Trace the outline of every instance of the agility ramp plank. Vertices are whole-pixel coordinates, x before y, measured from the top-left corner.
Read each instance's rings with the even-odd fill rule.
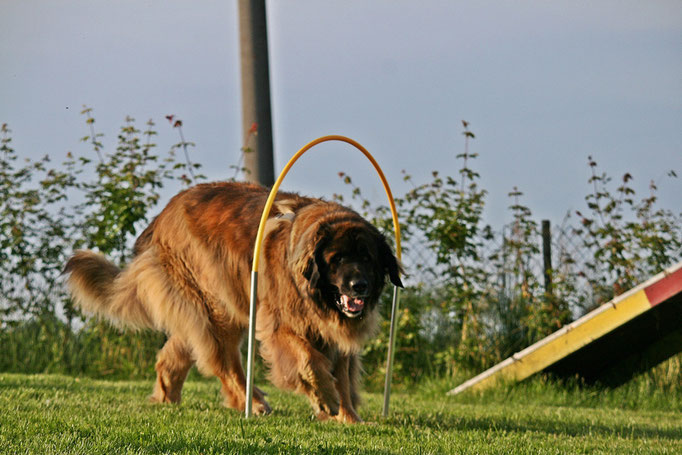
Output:
[[[501,381],[519,381],[544,370],[562,375],[580,374],[580,368],[592,366],[592,371],[587,371],[588,378],[597,376],[597,369],[601,374],[606,366],[613,367],[616,360],[629,362],[631,371],[637,368],[635,364],[641,365],[643,358],[648,356],[654,364],[682,350],[682,261],[625,293],[615,298],[550,335],[453,389],[448,394],[453,395],[468,389],[483,389]]]

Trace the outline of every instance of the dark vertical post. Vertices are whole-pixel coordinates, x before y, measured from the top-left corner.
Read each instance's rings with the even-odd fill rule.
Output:
[[[552,291],[551,271],[552,267],[551,256],[551,241],[550,220],[542,220],[543,255],[544,278],[546,294],[550,295]]]
[[[507,281],[507,248],[508,248],[506,235],[504,227],[502,229],[502,256],[501,279],[501,289],[502,287],[501,295],[504,295],[507,289],[506,287]]]
[[[239,0],[238,4],[239,14],[239,26],[241,59],[242,105],[242,119],[244,147],[252,150],[244,156],[245,167],[250,173],[245,177],[250,181],[257,182],[270,187],[274,182],[273,148],[269,75],[267,33],[265,0]],[[257,135],[252,134],[254,125],[257,125]]]

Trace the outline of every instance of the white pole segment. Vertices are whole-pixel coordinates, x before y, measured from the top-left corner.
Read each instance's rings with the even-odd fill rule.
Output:
[[[247,377],[245,403],[245,417],[248,418],[252,417],[253,387],[254,381],[253,374],[254,370],[255,348],[256,311],[257,291],[257,271],[252,271],[251,276],[251,287],[250,298],[249,321],[248,340],[247,363]]]
[[[392,374],[394,356],[395,336],[397,327],[397,323],[399,300],[399,287],[394,285],[394,291],[392,305],[390,328],[388,349],[386,373],[385,384],[383,408],[383,416],[388,417],[390,397]]]

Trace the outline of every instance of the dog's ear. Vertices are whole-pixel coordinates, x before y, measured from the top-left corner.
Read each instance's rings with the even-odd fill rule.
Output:
[[[307,279],[311,288],[316,288],[320,277],[320,273],[318,263],[317,256],[314,252],[308,259],[305,264],[305,266],[302,271],[302,275]]]
[[[390,280],[393,285],[403,288],[403,284],[400,278],[401,275],[404,275],[404,270],[402,265],[393,253],[391,248],[382,234],[378,242],[379,248],[379,257],[384,269],[388,275]]]
[[[294,246],[291,255],[292,267],[295,272],[306,279],[310,290],[315,289],[319,282],[321,275],[320,267],[321,255],[326,231],[323,226],[316,224],[309,227],[306,231],[302,233],[298,239],[294,239]]]

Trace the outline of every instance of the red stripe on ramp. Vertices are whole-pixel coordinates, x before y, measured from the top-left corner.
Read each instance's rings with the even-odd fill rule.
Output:
[[[645,288],[645,292],[652,307],[667,300],[682,291],[682,267],[674,272],[658,281]]]

